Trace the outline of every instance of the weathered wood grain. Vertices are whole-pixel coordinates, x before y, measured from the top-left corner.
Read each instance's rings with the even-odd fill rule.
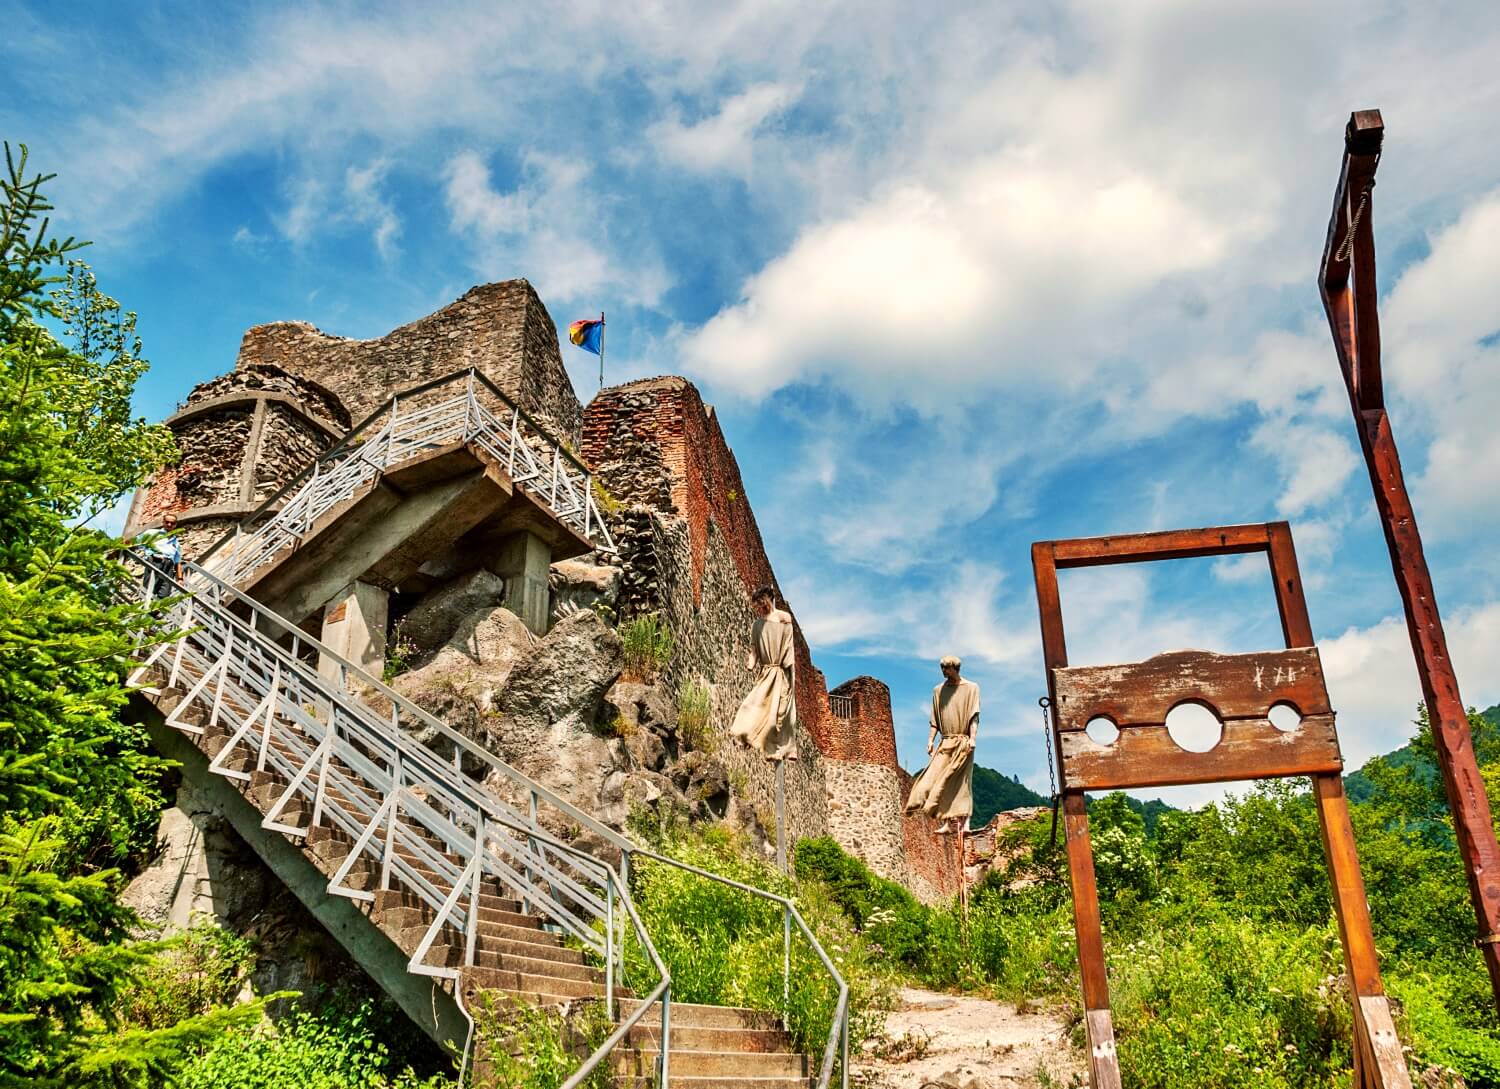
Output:
[[[1053,670],[1060,731],[1081,731],[1092,717],[1103,715],[1122,728],[1138,724],[1163,724],[1171,708],[1187,700],[1205,703],[1223,719],[1263,719],[1274,702],[1290,702],[1306,717],[1332,713],[1316,647],[1230,655],[1204,651],[1178,651],[1160,655],[1139,663],[1063,668]]]
[[[1108,746],[1099,745],[1080,730],[1061,733],[1061,774],[1064,790],[1108,790],[1270,778],[1340,772],[1343,765],[1332,714],[1306,716],[1296,731],[1281,732],[1264,719],[1226,719],[1223,736],[1216,748],[1202,754],[1181,749],[1161,725],[1123,726],[1117,739]]]

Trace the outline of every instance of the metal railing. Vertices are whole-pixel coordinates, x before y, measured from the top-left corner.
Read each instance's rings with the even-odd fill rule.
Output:
[[[304,837],[315,827],[334,827],[353,840],[349,852],[328,882],[328,893],[369,902],[377,893],[348,883],[361,860],[381,891],[399,881],[434,913],[407,966],[414,973],[457,980],[461,967],[427,963],[440,938],[461,948],[460,965],[474,966],[479,932],[479,899],[487,881],[514,894],[524,909],[540,916],[603,960],[606,1008],[612,1020],[626,959],[622,931],[628,924],[656,976],[655,986],[562,1087],[576,1089],[657,1003],[661,1008],[660,1086],[669,1084],[672,981],[628,891],[631,857],[649,858],[782,905],[784,925],[783,1016],[789,1014],[792,926],[801,932],[839,991],[817,1086],[829,1089],[836,1049],[842,1040],[842,1085],[848,1089],[848,987],[791,900],[645,850],[492,754],[317,640],[198,564],[186,563],[183,585],[146,563],[137,591],[153,608],[158,630],[142,640],[153,648],[129,679],[133,686],[156,674],[167,689],[186,688],[166,724],[194,736],[216,728],[230,735],[210,761],[210,772],[243,781],[253,777],[232,759],[241,748],[259,771],[273,770],[286,785],[262,812],[264,829]],[[618,869],[558,838],[541,818],[545,806],[553,824],[584,830],[621,853]],[[306,813],[305,824],[282,818],[295,801]],[[525,802],[525,812],[504,800],[486,782]],[[462,1061],[470,1059],[472,1031]],[[452,754],[433,747],[440,740]]]
[[[791,900],[776,894],[638,847],[630,847],[627,855],[674,867],[780,905],[783,913],[783,1001],[782,1014],[785,1023],[790,1024],[791,939],[794,923],[833,981],[838,994],[820,1069],[818,1089],[827,1089],[833,1072],[836,1052],[841,1050],[840,1072],[842,1089],[848,1087],[849,1017],[849,990],[847,984]]]
[[[511,481],[600,551],[613,552],[616,546],[596,503],[591,471],[484,375],[469,368],[395,394],[304,470],[204,553],[199,562],[226,582],[238,585],[288,549],[298,545],[322,516],[366,487],[382,473],[410,459],[450,444],[473,443],[504,468]],[[447,385],[454,387],[451,396],[434,396]]]

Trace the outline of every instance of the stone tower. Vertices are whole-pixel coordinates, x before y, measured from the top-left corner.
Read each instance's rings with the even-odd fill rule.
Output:
[[[162,470],[134,496],[125,531],[127,536],[159,527],[165,513],[178,515],[184,554],[196,557],[233,527],[347,431],[351,417],[337,396],[317,383],[294,375],[274,365],[255,364],[195,386],[183,407],[166,420],[183,455],[179,464]]]

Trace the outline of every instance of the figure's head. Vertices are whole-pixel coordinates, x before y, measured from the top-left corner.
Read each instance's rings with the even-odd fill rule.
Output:
[[[751,603],[756,615],[763,618],[769,615],[775,607],[775,591],[769,586],[761,586],[754,591],[751,596]]]
[[[950,655],[943,657],[940,661],[940,668],[945,679],[951,683],[959,679],[961,667],[961,661],[958,657]]]
[[[163,516],[162,523],[162,530],[169,532],[176,529],[178,524],[178,520],[176,514],[169,512]]]

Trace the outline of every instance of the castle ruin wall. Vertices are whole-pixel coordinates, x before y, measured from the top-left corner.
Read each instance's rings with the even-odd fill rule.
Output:
[[[243,337],[237,365],[239,369],[268,363],[321,384],[336,393],[357,419],[362,419],[394,393],[472,367],[485,376],[557,438],[576,447],[583,412],[562,361],[555,323],[531,285],[522,278],[474,287],[461,298],[438,311],[375,339],[361,340],[330,335],[305,322],[276,322],[250,328]]]

